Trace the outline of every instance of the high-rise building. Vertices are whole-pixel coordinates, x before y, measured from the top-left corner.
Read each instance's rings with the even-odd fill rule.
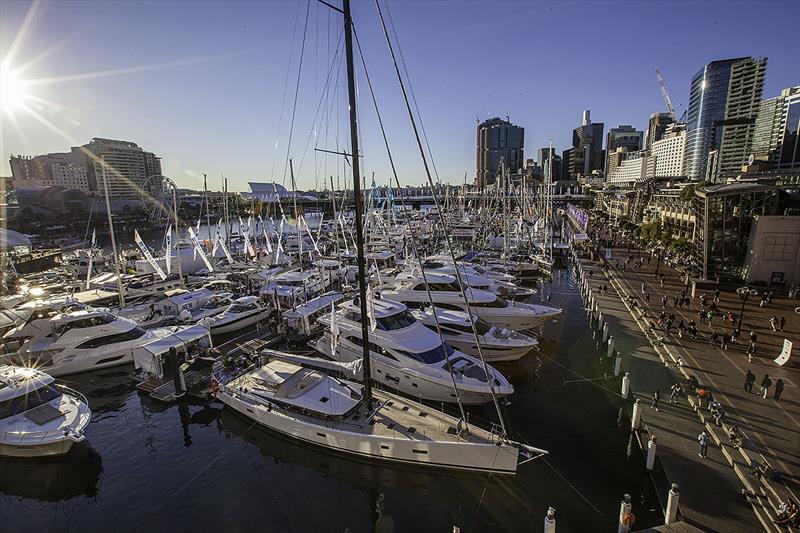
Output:
[[[524,128],[515,125],[508,121],[497,118],[490,118],[477,126],[477,143],[476,186],[483,187],[494,183],[501,167],[501,161],[505,163],[506,168],[510,175],[522,170],[524,166]]]
[[[781,134],[781,143],[780,150],[776,162],[777,169],[800,169],[800,87],[794,87],[789,90],[786,90],[787,94],[784,103],[780,130]]]
[[[555,148],[548,147],[544,147],[537,150],[537,161],[540,167],[544,168],[549,155],[555,155],[556,151]]]
[[[607,181],[617,185],[632,185],[644,179],[647,175],[647,169],[649,156],[646,150],[629,153],[625,160],[617,167],[612,175],[608,177]]]
[[[162,172],[160,158],[149,152],[146,152],[135,143],[131,142],[99,138],[93,138],[90,143],[73,149],[85,155],[88,178],[90,189],[95,190],[101,195],[105,193],[104,178],[104,169],[110,197],[116,199],[140,199],[144,192],[156,197],[162,196],[163,186],[161,180],[147,179],[153,176],[160,176]]]
[[[58,186],[67,189],[77,189],[85,193],[90,192],[85,161],[78,153],[53,153],[37,156],[11,156],[10,164],[16,188],[24,188]]]
[[[606,151],[606,167],[605,176],[607,178],[614,174],[615,170],[620,166],[627,156],[629,151],[627,147],[619,147],[611,151],[610,149]]]
[[[660,140],[654,142],[650,150],[650,162],[651,168],[648,173],[648,177],[673,177],[682,176],[686,137],[686,130],[683,124],[672,123],[666,130],[663,136]]]
[[[710,62],[694,75],[691,82],[683,173],[691,179],[698,180],[707,176],[707,169],[712,169],[712,179],[722,174],[739,171],[749,156],[756,119],[760,105],[767,60],[762,58],[744,57]],[[709,152],[717,151],[713,164],[709,164]]]
[[[625,148],[627,152],[635,152],[641,150],[644,138],[644,132],[636,130],[632,125],[620,125],[615,128],[612,128],[608,131],[606,139],[606,162],[605,173],[607,177],[614,169],[609,170],[609,164],[610,154],[620,148]]]
[[[564,152],[563,166],[566,167],[566,175],[571,179],[578,179],[591,175],[593,171],[602,171],[604,166],[604,153],[602,148],[604,123],[592,123],[590,117],[590,111],[586,110],[583,114],[583,124],[573,130],[573,147]]]
[[[662,139],[668,125],[674,122],[670,114],[665,112],[652,113],[648,122],[648,126],[646,134],[646,139],[645,148],[649,150],[654,142]]]

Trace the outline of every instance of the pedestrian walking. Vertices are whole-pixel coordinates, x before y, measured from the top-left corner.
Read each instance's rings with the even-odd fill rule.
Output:
[[[660,390],[657,388],[653,394],[653,398],[651,406],[651,408],[656,410],[658,412],[659,410],[658,405],[660,398]]]
[[[748,369],[746,374],[744,386],[744,390],[749,393],[752,393],[752,390],[756,377],[751,371],[752,370]]]
[[[668,299],[667,294],[663,295],[661,299],[662,307],[664,309],[665,309],[667,305]]]
[[[769,320],[770,325],[773,331],[777,331],[778,325],[778,320],[776,316],[772,316]]]
[[[644,294],[646,290],[645,285],[644,281],[643,283],[642,281],[641,288],[641,293]]]
[[[701,458],[707,458],[707,453],[709,441],[709,437],[704,430],[698,437],[698,439],[700,450],[698,454]]]
[[[760,303],[759,305],[760,307],[764,307],[767,302],[767,298],[766,294],[762,294]]]
[[[777,400],[779,399],[784,389],[784,381],[780,378],[775,382],[775,386],[774,399]]]
[[[645,303],[649,305],[650,300],[650,296],[649,292],[646,291],[644,294],[644,297]]]
[[[764,399],[766,399],[768,395],[769,390],[772,385],[772,381],[767,373],[762,380],[761,385],[761,393]]]
[[[779,320],[779,331],[783,333],[786,321],[786,320],[785,316],[781,316]]]
[[[678,383],[674,383],[671,388],[670,403],[673,404],[677,404],[677,399],[681,389],[680,385]]]
[[[751,342],[748,348],[748,362],[752,362],[756,355],[757,351],[756,343],[755,342]]]

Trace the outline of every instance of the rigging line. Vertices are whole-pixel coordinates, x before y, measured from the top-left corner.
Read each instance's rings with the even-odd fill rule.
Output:
[[[288,63],[285,78],[281,109],[279,117],[278,129],[276,133],[276,138],[273,151],[273,156],[272,165],[270,173],[270,179],[274,180],[274,171],[277,154],[277,150],[284,114],[285,105],[291,66],[294,52],[294,46],[301,4],[298,1],[294,29],[293,28],[290,50],[290,55]]]
[[[421,114],[407,68],[397,32],[395,26],[391,13],[389,2],[387,0],[386,5],[386,10],[400,57],[404,72],[414,105],[416,113],[419,118],[420,125],[434,172],[438,184],[442,184],[441,183],[424,124],[421,118]]]
[[[333,60],[330,65],[327,76],[325,86],[323,90],[323,95],[321,95],[315,113],[311,128],[309,132],[301,159],[298,167],[297,174],[299,175],[301,171],[305,157],[307,153],[311,138],[317,126],[317,120],[320,115],[320,111],[323,107],[323,103],[327,100],[327,96],[330,92],[330,84],[331,76],[337,63],[336,61],[338,56],[339,62],[339,66],[341,66],[341,62],[344,55],[339,53],[343,35],[343,29],[339,39]]]
[[[358,49],[372,101],[375,108],[377,118],[387,152],[394,179],[397,185],[399,192],[401,188],[395,165],[393,156],[390,148],[382,119],[366,65],[357,32],[354,31],[355,40]],[[407,224],[408,233],[411,239],[412,251],[417,258],[425,287],[428,299],[431,304],[433,312],[433,316],[436,326],[437,332],[443,345],[445,342],[436,312],[427,278],[424,270],[421,257],[413,231],[411,231],[410,224]],[[460,413],[466,429],[468,430],[468,426],[466,414],[461,400],[460,393],[456,383],[451,361],[449,355],[446,359],[448,368]],[[405,212],[405,204],[402,196],[398,196],[401,205]]]
[[[300,81],[301,77],[308,26],[308,22],[310,6],[310,0],[307,0],[307,6],[299,62],[292,114],[288,139],[285,164],[283,176],[283,181],[282,185],[285,187],[286,178],[288,169],[290,152],[296,113],[296,109],[298,98]]]
[[[164,508],[170,501],[187,487],[200,476],[208,470],[229,451],[233,448],[233,445],[225,448],[221,451],[207,464],[201,468],[198,472],[171,494],[164,499],[158,507],[141,520],[135,524],[127,531],[134,531],[143,525]],[[239,441],[256,426],[258,422],[254,421],[245,432],[238,436],[234,443]]]
[[[573,485],[568,481],[546,458],[542,458],[543,462],[549,466],[564,482],[600,516],[605,517],[605,515],[594,505]]]
[[[453,262],[456,279],[459,285],[461,297],[468,316],[480,359],[483,365],[483,369],[488,382],[493,402],[504,436],[506,435],[506,425],[498,401],[493,380],[480,343],[478,337],[472,308],[469,304],[466,295],[467,286],[463,281],[453,249],[449,225],[435,192],[432,196],[442,227],[449,254]],[[376,4],[389,51],[398,80],[423,164],[428,182],[433,193],[435,188],[426,156],[404,84],[389,36],[380,5],[380,0],[376,0]]]

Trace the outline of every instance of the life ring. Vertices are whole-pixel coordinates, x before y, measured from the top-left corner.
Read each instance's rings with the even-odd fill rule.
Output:
[[[624,515],[623,513],[622,521],[623,525],[631,526],[636,522],[636,518],[635,514],[631,513],[625,513]]]

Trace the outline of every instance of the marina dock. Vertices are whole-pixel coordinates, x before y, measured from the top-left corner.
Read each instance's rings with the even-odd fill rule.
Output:
[[[785,337],[797,344],[800,319],[790,301],[776,297],[771,307],[759,307],[758,297],[746,305],[740,340],[726,349],[708,343],[712,332],[730,332],[733,326],[718,318],[714,327],[698,323],[698,339],[678,335],[676,322],[697,319],[701,289],[697,289],[688,309],[674,308],[672,298],[685,287],[685,277],[662,262],[658,267],[665,276],[663,287],[654,274],[657,264],[655,258],[640,269],[614,267],[631,255],[635,258],[649,253],[627,247],[610,250],[610,261],[592,245],[588,254],[577,260],[585,282],[613,340],[613,351],[621,355],[621,374],[629,374],[632,401],[639,400],[643,423],[639,437],[646,450],[649,439],[655,436],[657,464],[652,476],[663,505],[671,482],[680,485],[680,519],[705,531],[782,531],[772,521],[782,500],[797,493],[800,416],[797,398],[798,369],[790,362],[783,368],[774,363]],[[720,427],[688,386],[691,375],[722,404],[727,416]],[[780,400],[774,400],[772,389],[766,399],[757,394],[763,374],[769,374],[774,381],[782,377],[787,390]],[[669,295],[666,312],[676,314],[671,334],[658,327],[650,333],[650,322],[656,322],[662,309],[661,295]],[[737,294],[721,290],[719,310],[739,312],[740,303]],[[750,330],[758,333],[759,351],[756,360],[749,364],[746,353]],[[733,422],[745,433],[742,447],[733,447],[726,431]],[[786,317],[785,333],[771,331],[769,318],[777,313]],[[710,437],[707,459],[699,457],[698,436],[704,430]],[[748,368],[757,376],[752,395],[742,389]],[[676,404],[670,404],[670,389],[675,382],[683,387]],[[655,390],[661,394],[658,409],[650,408]],[[649,304],[644,301],[641,285],[651,295]],[[705,291],[712,300],[714,289]],[[760,465],[762,476],[753,473]],[[601,331],[597,340],[603,344]]]

